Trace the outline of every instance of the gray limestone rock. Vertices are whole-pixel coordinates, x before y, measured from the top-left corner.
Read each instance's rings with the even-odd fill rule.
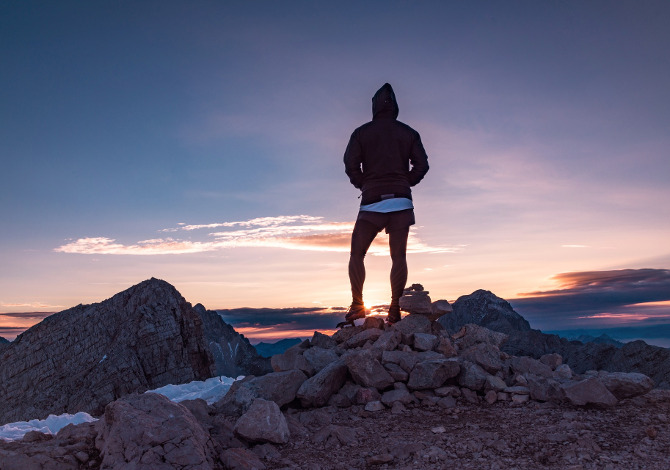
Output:
[[[464,350],[480,343],[487,343],[499,348],[507,341],[508,337],[506,334],[494,331],[476,324],[468,324],[461,327],[453,336],[454,339],[459,349]]]
[[[334,349],[326,349],[319,347],[313,347],[306,350],[302,355],[317,373],[319,371],[332,362],[336,361],[339,357]]]
[[[301,385],[296,394],[304,407],[313,407],[325,405],[333,394],[337,392],[345,382],[347,371],[347,367],[343,360],[339,359],[331,363],[325,367],[315,375],[307,380]]]
[[[383,390],[389,387],[393,384],[394,380],[377,359],[367,351],[363,350],[349,355],[344,359],[354,381],[364,387],[373,387],[379,390]]]
[[[415,333],[413,336],[413,346],[415,350],[420,351],[429,351],[436,347],[439,341],[437,337],[432,334],[420,333]]]
[[[636,373],[614,372],[605,372],[600,374],[598,378],[613,395],[618,399],[629,398],[647,393],[654,387],[654,381],[644,374]]]
[[[332,349],[336,347],[338,343],[334,339],[327,335],[319,332],[315,331],[311,340],[310,343],[312,347],[318,347],[326,349]]]
[[[600,380],[594,377],[591,377],[584,380],[577,382],[565,384],[561,386],[568,402],[576,406],[592,405],[600,407],[608,407],[613,406],[617,403],[617,399],[603,384]]]
[[[375,328],[368,328],[353,336],[341,344],[341,347],[345,349],[350,349],[360,347],[369,341],[375,342],[384,333],[382,330]]]
[[[485,386],[488,375],[486,371],[476,364],[467,361],[463,361],[459,376],[458,377],[458,382],[460,386],[475,391],[482,390]]]
[[[428,315],[432,313],[432,303],[427,291],[423,290],[423,287],[419,284],[413,284],[413,285],[405,289],[402,296],[399,301],[401,309],[410,313],[411,314],[417,314]]]
[[[392,406],[394,402],[400,402],[406,405],[414,401],[414,397],[409,391],[401,389],[395,389],[384,392],[381,397],[381,401],[384,405],[388,406]]]
[[[100,450],[101,468],[132,468],[143,470],[182,468],[196,470],[207,470],[212,468],[214,464],[212,457],[214,451],[210,437],[189,411],[184,406],[172,402],[162,395],[150,393],[127,396],[111,403],[105,409],[104,418],[96,423],[98,434],[95,445]]]
[[[480,366],[488,372],[494,374],[503,369],[503,362],[501,359],[501,354],[498,348],[490,343],[478,343],[461,352],[460,357],[471,362],[475,363]]]
[[[290,439],[290,432],[286,421],[277,404],[272,401],[257,398],[253,402],[247,412],[238,419],[234,427],[234,431],[236,435],[250,442],[269,442],[277,444],[285,444]]]
[[[407,384],[410,389],[416,390],[433,389],[441,387],[448,379],[458,376],[461,369],[460,365],[457,361],[448,359],[437,359],[418,362],[412,370]]]

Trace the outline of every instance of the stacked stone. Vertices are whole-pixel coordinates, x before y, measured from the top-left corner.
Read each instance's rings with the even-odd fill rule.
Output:
[[[465,325],[458,333],[451,335],[437,322],[432,322],[423,314],[410,314],[393,326],[386,326],[378,318],[367,318],[364,325],[341,329],[331,337],[315,332],[313,337],[271,358],[274,372],[260,377],[248,377],[234,384],[226,396],[215,405],[216,413],[237,416],[246,423],[254,422],[256,427],[262,426],[261,421],[244,418],[261,405],[267,410],[266,400],[278,405],[271,417],[280,423],[267,428],[268,433],[283,429],[281,408],[313,408],[327,406],[343,407],[359,406],[370,412],[390,409],[398,414],[408,407],[436,405],[445,408],[455,408],[459,400],[490,405],[501,401],[517,407],[531,400],[578,406],[590,405],[600,407],[614,406],[618,400],[646,393],[653,388],[653,381],[643,374],[594,371],[581,375],[574,374],[558,354],[547,354],[539,359],[511,356],[499,350],[508,336],[473,324]],[[256,442],[278,442],[276,437],[260,437],[263,433],[255,429]],[[289,440],[290,436],[287,432],[282,439]],[[247,435],[236,431],[242,439]]]
[[[404,290],[403,295],[400,299],[399,303],[401,309],[411,314],[419,314],[426,315],[430,321],[434,321],[443,315],[452,311],[451,305],[445,300],[439,300],[435,302],[431,302],[428,291],[425,290],[421,284],[413,284]]]

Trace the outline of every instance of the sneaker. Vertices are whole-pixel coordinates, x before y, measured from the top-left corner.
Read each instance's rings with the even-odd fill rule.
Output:
[[[352,303],[347,312],[345,316],[345,321],[352,321],[356,319],[363,318],[366,316],[366,310],[364,305],[358,304],[354,304]]]
[[[395,305],[391,305],[388,312],[387,321],[389,324],[393,324],[398,322],[401,320],[400,307]]]

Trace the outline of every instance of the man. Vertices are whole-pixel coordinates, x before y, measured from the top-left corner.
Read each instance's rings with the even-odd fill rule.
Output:
[[[383,229],[388,233],[392,266],[390,277],[392,294],[387,321],[392,324],[400,320],[399,300],[402,295],[407,279],[406,249],[409,227],[415,223],[411,191],[411,187],[420,182],[429,169],[427,156],[418,133],[407,125],[397,120],[399,110],[394,92],[390,84],[386,83],[377,91],[372,99],[373,120],[354,130],[344,155],[345,171],[353,185],[362,191],[360,210],[352,234],[349,273],[352,295],[352,303],[345,317],[345,323],[353,324],[353,320],[366,316],[362,293],[365,276],[364,257],[377,234]]]

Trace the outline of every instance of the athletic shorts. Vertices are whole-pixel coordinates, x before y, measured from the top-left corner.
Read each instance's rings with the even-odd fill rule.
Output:
[[[414,209],[407,209],[405,210],[385,213],[366,211],[359,211],[357,221],[364,221],[369,222],[375,226],[380,232],[383,228],[388,233],[406,229],[415,223]]]

